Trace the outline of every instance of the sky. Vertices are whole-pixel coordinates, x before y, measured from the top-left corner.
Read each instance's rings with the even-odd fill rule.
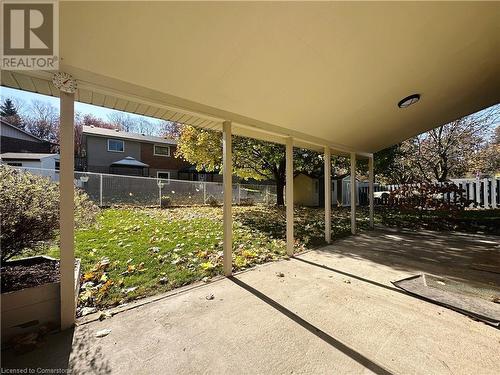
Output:
[[[43,95],[26,91],[13,89],[2,86],[0,88],[0,95],[2,103],[6,98],[10,98],[17,102],[19,101],[28,107],[32,100],[39,100],[50,103],[59,111],[59,98],[50,96]],[[124,112],[79,102],[75,102],[75,112],[79,112],[83,114],[91,114],[106,121],[107,121],[110,114],[119,113],[124,113]],[[153,123],[160,120],[149,117],[128,113],[131,118],[146,119]]]

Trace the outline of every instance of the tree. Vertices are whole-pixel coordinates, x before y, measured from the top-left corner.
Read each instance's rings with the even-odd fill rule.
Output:
[[[124,131],[147,135],[159,135],[161,132],[161,126],[143,116],[133,116],[127,113],[121,112],[115,112],[108,116],[109,123],[115,124],[119,129]]]
[[[159,132],[160,136],[162,136],[168,139],[175,139],[175,140],[179,139],[179,138],[181,134],[182,125],[178,123],[170,121],[162,121],[160,124],[159,128],[160,128]]]
[[[278,144],[233,135],[232,149],[233,161],[233,173],[243,179],[272,180],[276,183],[277,191],[277,205],[284,205],[283,189],[285,185],[285,146]],[[209,171],[222,170],[222,136],[220,132],[197,128],[185,124],[181,129],[177,152],[178,156],[195,165],[196,169]],[[322,154],[309,150],[294,148],[294,173],[302,172],[319,177],[323,173],[324,161]]]
[[[35,136],[55,144],[58,144],[59,140],[59,113],[57,108],[50,103],[38,100],[33,100],[28,111],[29,114],[23,118],[25,125],[25,130],[26,130]]]
[[[495,130],[494,135],[490,141],[486,144],[484,148],[479,151],[473,167],[475,169],[476,173],[481,172],[485,174],[492,175],[497,174],[500,170],[500,125],[497,125]]]
[[[418,179],[418,172],[412,158],[407,157],[412,147],[411,143],[407,142],[403,142],[389,147],[374,154],[374,172],[380,182],[391,184],[407,184],[413,182]]]
[[[16,126],[20,128],[24,128],[22,120],[20,116],[16,107],[13,102],[10,98],[6,98],[0,106],[0,114],[3,120],[7,122],[12,125]]]
[[[116,124],[122,131],[130,132],[134,126],[134,122],[131,117],[127,114],[122,112],[115,112],[113,113],[108,115],[108,119],[110,123]]]
[[[388,161],[381,172],[388,182],[397,183],[406,183],[426,181],[438,181],[443,182],[455,177],[461,177],[478,173],[495,173],[499,168],[498,143],[496,146],[494,141],[489,141],[489,136],[492,126],[500,120],[500,105],[496,105],[480,112],[461,118],[404,141],[400,144],[387,149],[376,155],[376,161],[380,154],[388,156],[393,161]]]

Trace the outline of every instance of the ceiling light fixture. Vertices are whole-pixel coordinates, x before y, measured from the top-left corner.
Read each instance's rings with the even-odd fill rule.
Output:
[[[420,94],[413,94],[404,98],[398,102],[398,107],[401,108],[406,108],[413,104],[417,103],[420,99]]]

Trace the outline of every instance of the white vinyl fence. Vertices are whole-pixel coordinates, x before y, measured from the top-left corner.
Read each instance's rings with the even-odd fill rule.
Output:
[[[464,191],[462,196],[471,202],[470,207],[474,207],[480,209],[491,209],[500,208],[500,178],[491,177],[491,178],[476,179],[472,178],[468,179],[467,178],[455,179],[450,180],[447,184],[454,184]],[[393,191],[398,189],[403,185],[386,185],[374,184],[374,192],[383,191]],[[363,205],[363,203],[368,195],[368,183],[359,183],[358,188],[359,194]],[[452,203],[455,198],[453,193],[448,193],[442,198]],[[438,183],[444,185],[445,183]]]
[[[100,206],[124,205],[151,206],[160,206],[162,200],[173,206],[210,204],[211,202],[221,204],[223,200],[223,183],[164,179],[84,172],[75,172],[75,186],[85,191],[94,202]],[[276,187],[272,185],[242,184],[233,184],[233,204],[274,204],[276,200]],[[17,169],[48,177],[57,182],[59,178],[59,171],[35,168],[12,167]]]

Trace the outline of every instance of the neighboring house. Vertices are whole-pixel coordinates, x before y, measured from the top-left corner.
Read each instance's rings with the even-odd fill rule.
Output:
[[[83,126],[83,143],[86,169],[90,172],[119,174],[170,179],[177,179],[179,170],[186,168],[190,165],[181,159],[174,156],[177,145],[176,141],[159,137],[88,126]]]
[[[26,153],[19,153],[9,152],[0,154],[0,163],[15,167],[27,168],[28,171],[35,174],[49,177],[55,181],[59,181],[59,161],[60,157],[59,154]]]
[[[3,120],[0,120],[0,152],[6,153],[7,152],[20,152],[43,153],[50,153],[52,146],[50,142],[43,140]]]

